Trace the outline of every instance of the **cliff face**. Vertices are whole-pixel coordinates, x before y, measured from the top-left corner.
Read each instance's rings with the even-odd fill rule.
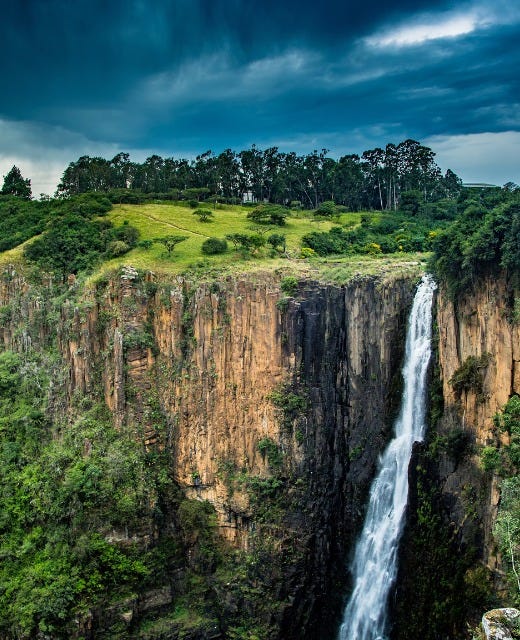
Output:
[[[264,610],[255,598],[247,602],[246,611],[269,624],[269,637],[318,638],[333,635],[347,585],[345,564],[362,522],[367,493],[379,454],[387,440],[400,397],[400,373],[406,321],[414,290],[413,278],[359,278],[340,288],[303,280],[287,296],[275,274],[195,284],[180,278],[168,283],[129,267],[85,292],[56,290],[50,282],[38,287],[30,286],[10,267],[0,283],[1,341],[5,348],[20,352],[45,351],[53,342],[61,357],[63,374],[52,381],[50,412],[62,416],[77,412],[81,397],[99,400],[108,406],[119,432],[140,441],[147,452],[167,456],[167,472],[182,496],[211,503],[215,509],[219,533],[229,546],[270,566],[252,581],[265,600]],[[478,448],[497,442],[492,419],[513,393],[520,393],[520,327],[511,320],[512,291],[504,280],[486,280],[454,302],[441,289],[437,299],[437,357],[432,373],[432,417],[437,421],[427,444],[419,446],[411,474],[410,526],[403,540],[394,636],[400,640],[422,633],[426,639],[457,632],[453,620],[464,620],[463,612],[476,585],[475,570],[482,562],[496,578],[501,572],[491,534],[499,497],[496,480],[478,465]],[[137,540],[149,548],[167,531],[174,537],[181,536],[176,499],[164,506],[161,522],[150,513],[135,530],[111,530],[107,539],[118,545]],[[190,567],[198,572],[197,535],[186,535],[183,546],[184,559],[166,581],[154,585],[161,593],[158,616],[190,589],[183,577]],[[219,601],[225,601],[218,627],[225,634],[227,613],[246,605],[212,577],[212,567],[204,569]],[[154,590],[143,593],[133,605],[127,632],[133,634],[142,611],[154,616]],[[96,613],[89,624],[94,636],[111,620],[122,621],[114,604]],[[207,633],[193,629],[192,638],[207,638]],[[439,584],[446,591],[434,602]],[[431,633],[424,635],[424,620],[428,620]],[[415,621],[410,620],[410,608],[416,607]]]
[[[333,632],[342,597],[330,598],[345,581],[344,563],[361,523],[366,494],[379,454],[388,437],[400,385],[400,370],[407,314],[413,295],[413,278],[387,279],[363,278],[340,288],[302,281],[290,297],[280,291],[280,279],[272,275],[194,285],[181,279],[169,284],[125,267],[117,278],[98,283],[92,293],[62,305],[42,323],[38,321],[38,305],[45,304],[37,295],[28,298],[21,282],[14,275],[3,284],[1,305],[14,311],[2,331],[6,348],[21,349],[44,343],[53,318],[57,325],[59,348],[67,367],[65,411],[78,395],[91,396],[100,389],[119,429],[141,438],[146,449],[167,452],[170,474],[187,497],[210,501],[216,509],[220,534],[236,549],[251,550],[263,538],[280,557],[296,549],[278,579],[269,578],[278,610],[268,616],[282,638],[321,637]],[[275,507],[254,490],[259,487],[264,491],[267,481],[278,493]],[[154,523],[144,523],[140,536],[157,537]],[[113,531],[114,541],[133,534]]]
[[[442,291],[439,297],[437,320],[439,331],[439,363],[444,403],[444,414],[440,427],[441,432],[456,425],[469,434],[476,447],[476,453],[484,446],[496,444],[499,436],[493,426],[493,416],[502,409],[512,394],[520,392],[520,327],[511,320],[512,292],[504,278],[494,279],[488,278],[479,282],[478,286],[453,302]],[[475,458],[471,456],[457,468],[446,464],[443,469],[443,491],[457,507],[453,509],[460,523],[464,508],[462,496],[472,482],[486,492],[486,499],[478,501],[476,505],[481,523],[481,529],[483,537],[482,558],[491,570],[499,569],[491,533],[499,497],[496,478],[482,477],[479,470],[475,470]],[[463,378],[469,364],[474,379],[457,387],[456,377]]]
[[[492,606],[503,587],[501,563],[492,534],[500,497],[497,476],[484,470],[480,458],[483,447],[496,444],[507,436],[494,429],[493,416],[502,409],[512,394],[520,392],[519,366],[520,350],[519,326],[512,321],[514,290],[504,279],[485,278],[453,301],[441,287],[438,294],[436,314],[436,339],[437,351],[432,372],[430,400],[431,427],[428,442],[417,448],[416,458],[410,469],[411,487],[409,510],[409,524],[402,543],[398,595],[396,600],[394,637],[403,640],[422,634],[426,640],[444,637],[467,637],[466,621],[474,619],[476,624],[486,607]],[[428,629],[424,629],[424,619],[429,621]]]
[[[300,565],[287,568],[278,598],[291,601],[277,619],[285,638],[321,634],[337,612],[341,601],[330,604],[331,582],[346,580],[342,565],[359,526],[368,487],[379,454],[387,436],[399,374],[407,312],[414,291],[409,278],[386,283],[367,278],[340,289],[302,282],[294,298],[285,298],[277,281],[267,276],[260,282],[234,281],[206,284],[193,288],[185,281],[157,290],[129,276],[120,283],[111,283],[76,333],[80,335],[79,352],[69,340],[67,344],[75,387],[82,383],[87,394],[90,375],[85,364],[114,341],[103,368],[104,397],[122,425],[127,421],[141,423],[148,445],[161,440],[151,420],[150,393],[154,394],[167,419],[168,431],[164,444],[171,453],[171,472],[188,497],[210,500],[216,509],[221,533],[235,546],[248,549],[253,535],[272,535],[283,553],[286,546],[298,546]],[[285,494],[292,497],[286,515],[275,524],[265,513],[259,523],[246,484],[232,483],[237,472],[256,478],[280,477]],[[280,469],[273,471],[261,443],[274,443],[284,457]],[[100,310],[112,319],[97,338],[91,323]],[[152,347],[139,344],[147,333],[153,337]],[[130,405],[126,402],[129,392],[135,397]]]
[[[487,444],[492,434],[492,416],[505,405],[511,394],[520,392],[520,326],[511,321],[511,291],[504,278],[496,279],[487,278],[479,283],[476,289],[459,298],[455,304],[442,291],[439,297],[437,320],[439,331],[439,358],[444,399],[447,410],[456,409],[466,427],[472,430],[478,444]],[[489,362],[483,369],[483,393],[470,389],[458,397],[450,381],[456,371],[470,356],[479,357],[489,354]]]

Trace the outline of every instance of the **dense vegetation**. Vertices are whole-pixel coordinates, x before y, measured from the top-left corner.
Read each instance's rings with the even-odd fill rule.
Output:
[[[135,528],[148,511],[150,501],[155,501],[158,488],[150,464],[145,458],[137,441],[124,440],[112,426],[106,408],[94,405],[67,424],[52,424],[46,411],[50,375],[58,373],[57,362],[43,361],[35,354],[24,356],[10,352],[0,354],[0,430],[2,446],[0,450],[0,535],[2,559],[0,566],[0,636],[5,637],[34,637],[39,632],[53,638],[70,637],[74,616],[83,614],[88,607],[119,594],[128,593],[150,573],[151,559],[134,546],[118,547],[108,543],[103,533],[122,526]]]
[[[433,244],[434,256],[432,262],[432,268],[441,279],[447,282],[453,293],[462,290],[485,275],[496,275],[503,271],[517,283],[520,272],[520,189],[514,185],[508,185],[502,189],[466,190],[462,192],[457,201],[457,218],[434,238]]]
[[[455,196],[460,190],[460,181],[450,169],[443,175],[434,160],[434,151],[410,139],[397,144],[365,151],[362,155],[346,155],[337,160],[328,157],[326,149],[305,155],[280,152],[275,146],[262,151],[254,146],[236,153],[229,148],[216,156],[209,150],[190,162],[185,159],[165,158],[155,155],[148,158],[142,164],[131,162],[128,153],[120,153],[110,160],[96,157],[83,156],[68,166],[64,173],[57,194],[67,196],[92,191],[108,193],[115,203],[137,203],[148,197],[176,200],[180,197],[197,201],[213,198],[232,203],[241,203],[245,193],[254,201],[287,205],[316,210],[324,201],[332,201],[354,211],[366,209],[394,210],[407,203],[405,193],[416,190],[423,202],[434,202],[443,198]]]
[[[67,380],[70,374],[56,347],[60,315],[60,341],[78,339],[66,311],[82,313],[82,302],[74,288],[50,283],[28,294],[30,302],[36,302],[38,312],[20,322],[28,299],[21,291],[1,310],[3,326],[19,327],[42,340],[19,353],[5,351],[0,354],[0,599],[0,637],[8,639],[39,638],[157,638],[168,632],[172,637],[221,631],[227,639],[250,640],[271,637],[273,617],[281,607],[274,594],[282,593],[284,576],[299,543],[285,535],[283,555],[266,532],[280,523],[286,511],[282,453],[268,438],[258,442],[258,449],[273,466],[273,478],[258,477],[223,460],[222,473],[249,494],[258,532],[252,534],[247,552],[230,549],[217,534],[215,508],[208,502],[186,498],[171,477],[171,451],[165,446],[170,427],[154,390],[162,370],[150,371],[146,396],[140,399],[127,388],[128,414],[145,415],[152,421],[158,442],[144,447],[142,420],[130,420],[118,429],[104,400],[100,373],[107,362],[97,353],[91,392],[83,394],[75,387],[72,398],[67,396]],[[135,620],[129,633],[121,615],[136,607],[140,596],[159,587],[167,592],[167,611],[155,609]],[[123,342],[124,349],[138,349],[144,343],[133,332]],[[110,309],[101,309],[97,331],[104,333]],[[154,295],[154,287],[142,281],[142,295]],[[106,282],[96,286],[96,294],[101,301]],[[149,333],[145,345],[153,344],[153,335]],[[95,636],[90,635],[89,625],[94,624]],[[182,318],[189,332],[189,317]]]
[[[439,208],[432,212],[430,208],[420,207],[416,215],[410,215],[407,211],[391,212],[380,214],[362,214],[360,225],[350,225],[336,226],[327,232],[315,232],[305,235],[302,239],[303,246],[312,249],[318,256],[325,256],[335,254],[369,254],[373,255],[403,252],[427,251],[431,250],[433,240],[440,229],[446,226],[450,218],[454,213],[454,201],[443,201],[438,203]]]
[[[0,196],[0,250],[4,251],[13,248],[34,237],[39,236],[24,247],[25,257],[45,271],[57,273],[62,278],[90,268],[101,260],[124,254],[137,244],[138,231],[128,223],[115,228],[113,223],[105,217],[113,206],[103,194],[89,193],[62,200],[52,200],[34,201],[14,196]]]
[[[494,416],[497,440],[497,445],[484,447],[481,453],[482,465],[486,471],[493,471],[498,474],[501,479],[501,499],[494,529],[494,534],[499,546],[506,569],[511,601],[516,606],[520,606],[520,454],[520,399],[519,395],[513,395],[501,411]],[[500,434],[507,434],[508,444],[498,444],[501,439]]]
[[[46,201],[37,202],[28,200],[13,196],[0,196],[0,251],[4,251],[15,247],[43,231],[47,221],[52,214],[52,206],[50,202]]]

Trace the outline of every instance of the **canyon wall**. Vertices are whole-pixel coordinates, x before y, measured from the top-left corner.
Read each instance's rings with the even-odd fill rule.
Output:
[[[458,424],[461,429],[470,433],[477,458],[480,451],[485,445],[496,445],[501,438],[505,443],[506,434],[499,434],[493,423],[493,416],[502,409],[512,395],[520,393],[520,326],[513,321],[512,314],[514,293],[504,277],[482,279],[475,288],[453,301],[443,292],[439,298],[437,321],[439,332],[439,363],[445,409],[440,432]],[[485,500],[479,500],[478,508],[484,537],[482,560],[493,571],[500,571],[491,533],[499,498],[496,477],[486,477],[483,484],[487,493]],[[469,456],[465,464],[457,470],[446,466],[443,470],[443,492],[458,504],[459,522],[464,511],[461,496],[472,481],[471,468],[475,466],[475,456]],[[469,384],[459,391],[452,378],[472,359],[477,363],[478,384]]]
[[[485,470],[481,458],[483,447],[507,444],[507,435],[498,431],[492,417],[501,411],[512,394],[520,392],[520,329],[513,316],[515,289],[504,276],[482,278],[473,287],[453,297],[441,286],[437,299],[435,341],[437,346],[430,384],[430,432],[427,443],[417,447],[415,460],[410,469],[411,484],[408,528],[403,539],[398,590],[394,606],[395,627],[393,638],[401,640],[415,638],[420,632],[426,640],[447,637],[471,637],[467,624],[476,624],[486,607],[495,606],[505,594],[501,562],[492,533],[500,498],[499,479],[491,470]]]
[[[61,364],[51,382],[50,413],[57,416],[77,415],[84,398],[107,405],[122,435],[139,440],[146,451],[166,454],[168,474],[184,498],[209,502],[215,509],[219,534],[229,548],[258,559],[268,546],[265,574],[254,579],[261,596],[249,603],[251,615],[266,619],[272,638],[331,638],[348,588],[346,564],[362,522],[367,493],[379,454],[386,443],[400,399],[401,366],[407,317],[417,277],[357,277],[341,287],[302,280],[282,289],[283,276],[272,273],[196,283],[179,277],[169,282],[127,267],[83,290],[73,280],[65,290],[51,282],[29,286],[13,267],[6,268],[0,285],[1,339],[4,348],[20,352],[58,353]],[[515,290],[503,279],[487,279],[453,301],[441,287],[436,300],[435,360],[431,372],[430,415],[432,426],[427,442],[418,446],[411,470],[410,523],[403,539],[397,600],[394,606],[394,638],[464,636],[460,626],[473,606],[477,612],[486,589],[501,594],[501,565],[491,533],[499,499],[498,479],[478,461],[482,448],[505,439],[493,426],[493,417],[520,388],[520,330],[512,315]],[[180,564],[170,578],[154,586],[160,591],[139,594],[125,637],[138,637],[139,615],[163,615],[179,595],[190,593]],[[173,537],[180,535],[176,512],[180,498],[168,505],[159,523],[151,510],[136,529],[104,532],[114,544],[141,543],[153,547],[167,529]],[[93,613],[93,637],[103,637],[103,625],[124,615],[112,604]],[[220,629],[225,633],[227,611],[244,605],[219,585],[212,587],[225,600]],[[195,564],[197,541],[188,537],[183,550],[186,570]],[[194,629],[192,638],[205,638],[209,632]]]
[[[61,400],[54,403],[54,410],[66,413],[79,397],[102,399],[110,409],[119,429],[141,439],[145,448],[168,453],[170,475],[186,497],[208,501],[215,507],[220,533],[234,549],[248,551],[267,539],[283,565],[283,575],[267,579],[276,610],[269,614],[269,622],[281,638],[320,638],[333,634],[346,589],[346,560],[362,521],[368,488],[380,453],[389,436],[400,393],[400,371],[407,317],[417,277],[356,278],[340,288],[306,280],[293,285],[289,295],[280,289],[280,275],[262,274],[240,279],[193,283],[180,278],[168,283],[128,267],[112,278],[99,281],[89,292],[77,295],[73,281],[64,301],[50,303],[43,291],[30,290],[13,271],[4,278],[0,295],[2,308],[10,310],[1,335],[5,347],[20,350],[45,345],[53,331],[65,363]],[[150,541],[159,535],[151,519],[138,532],[113,531],[110,540],[120,541],[137,536]],[[168,587],[173,593],[177,587],[173,580]]]

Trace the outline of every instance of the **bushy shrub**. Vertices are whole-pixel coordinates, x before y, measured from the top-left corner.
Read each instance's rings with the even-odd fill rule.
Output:
[[[337,214],[337,210],[336,205],[333,201],[324,201],[318,208],[315,212],[318,215],[326,217],[331,217]]]
[[[198,216],[200,221],[203,222],[211,222],[213,217],[214,217],[214,213],[211,210],[202,208],[197,208],[192,214]]]
[[[463,200],[459,206],[464,208],[462,212],[451,225],[437,235],[432,242],[434,254],[430,267],[439,278],[447,282],[453,294],[461,291],[480,276],[495,275],[505,269],[516,284],[520,281],[520,195],[501,190],[491,190],[477,201]]]
[[[116,240],[108,244],[107,250],[107,254],[111,257],[117,257],[123,255],[129,251],[130,249],[129,245],[125,242],[120,240]]]
[[[480,397],[483,392],[483,373],[489,364],[491,358],[490,354],[486,353],[479,357],[475,356],[469,356],[459,368],[454,373],[449,382],[452,386],[456,394],[459,396],[464,392],[473,391]]]
[[[275,233],[270,235],[269,235],[267,239],[267,243],[273,247],[274,250],[279,248],[283,251],[285,251],[286,245],[286,236],[282,234]]]
[[[285,226],[285,221],[288,215],[288,210],[284,207],[280,205],[260,205],[248,213],[247,214],[247,218],[258,224],[267,225],[272,224],[278,226]]]
[[[298,279],[294,276],[285,276],[280,283],[280,287],[283,292],[291,296],[293,296],[297,293],[299,284]]]
[[[226,252],[228,247],[226,240],[214,237],[210,237],[202,243],[202,252],[207,255],[212,255],[221,254]]]

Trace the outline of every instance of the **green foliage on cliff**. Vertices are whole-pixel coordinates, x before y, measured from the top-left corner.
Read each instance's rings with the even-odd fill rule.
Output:
[[[72,215],[89,221],[98,216],[104,216],[111,208],[111,204],[106,197],[101,194],[84,194],[65,200],[53,200],[33,201],[11,196],[0,196],[0,252],[10,249],[43,232],[47,233],[47,226],[55,220],[59,220]],[[120,238],[116,235],[113,239],[127,239]],[[105,223],[107,228],[113,225]]]
[[[15,247],[43,231],[45,224],[51,213],[51,205],[47,202],[39,202],[29,201],[14,197],[6,197],[4,196],[0,198],[0,251],[4,251]]]
[[[454,527],[446,510],[445,500],[438,483],[438,465],[439,443],[435,436],[419,454],[412,483],[407,527],[401,543],[398,590],[393,607],[395,627],[391,637],[400,640],[438,640],[442,638],[466,638],[466,620],[480,617],[483,611],[497,605],[490,572],[478,562],[477,547],[479,535],[478,521],[473,495],[464,520],[464,533]]]
[[[520,190],[490,189],[475,196],[466,192],[459,198],[458,205],[459,214],[456,220],[433,240],[434,255],[431,266],[440,279],[446,281],[453,293],[459,292],[481,276],[494,275],[504,271],[517,280],[520,273]]]
[[[279,447],[270,437],[265,437],[257,442],[257,448],[263,457],[267,459],[269,466],[274,469],[278,469],[282,465],[283,461],[283,454]]]
[[[39,633],[55,638],[70,638],[76,617],[85,613],[87,609],[129,593],[146,581],[153,565],[153,554],[137,547],[130,538],[124,541],[125,531],[138,529],[142,519],[150,517],[150,506],[157,502],[161,489],[156,467],[159,461],[148,458],[136,440],[126,438],[112,426],[110,416],[104,408],[96,405],[69,423],[52,424],[47,417],[46,409],[51,371],[57,366],[38,357],[5,352],[0,355],[0,549],[0,636],[5,637],[34,637]],[[122,536],[123,544],[112,544],[109,535]]]
[[[518,473],[520,469],[520,399],[519,395],[513,395],[500,413],[496,414],[494,419],[495,425],[499,430],[506,433],[509,439],[508,444],[495,447],[485,447],[482,453],[482,460],[484,465],[488,464],[489,470],[495,471],[502,479],[500,487],[501,495],[497,517],[494,529],[494,534],[499,546],[506,569],[510,592],[511,604],[517,607],[520,603],[520,477]]]
[[[455,372],[449,381],[458,397],[464,392],[473,391],[477,396],[477,398],[481,398],[484,391],[484,373],[491,360],[491,354],[485,353],[480,356],[469,356]]]
[[[268,397],[276,408],[278,409],[281,425],[286,431],[290,431],[293,427],[295,421],[308,409],[309,403],[308,397],[300,390],[294,388],[290,385],[282,384],[271,392]]]
[[[41,235],[23,248],[25,257],[36,264],[45,271],[55,272],[64,279],[69,274],[74,274],[91,268],[102,258],[116,257],[127,253],[136,243],[139,235],[137,229],[127,223],[115,228],[109,220],[97,217],[106,213],[106,206],[111,207],[110,203],[105,203],[98,198],[90,202],[83,196],[84,202],[76,202],[73,207],[70,202],[54,213],[52,218]]]
[[[520,602],[520,480],[517,475],[504,480],[501,485],[501,499],[498,516],[493,531],[494,535],[498,543],[506,569],[510,592],[511,604],[518,607]]]
[[[402,212],[361,215],[361,225],[354,228],[336,226],[327,232],[315,232],[305,235],[302,239],[303,246],[313,249],[318,255],[323,256],[335,254],[369,254],[380,253],[387,254],[399,252],[424,251],[429,251],[436,234],[447,225],[445,217],[439,218],[431,210],[425,210],[421,216],[412,217]],[[446,203],[446,211],[445,216],[448,220],[453,214],[452,209],[452,203]]]

